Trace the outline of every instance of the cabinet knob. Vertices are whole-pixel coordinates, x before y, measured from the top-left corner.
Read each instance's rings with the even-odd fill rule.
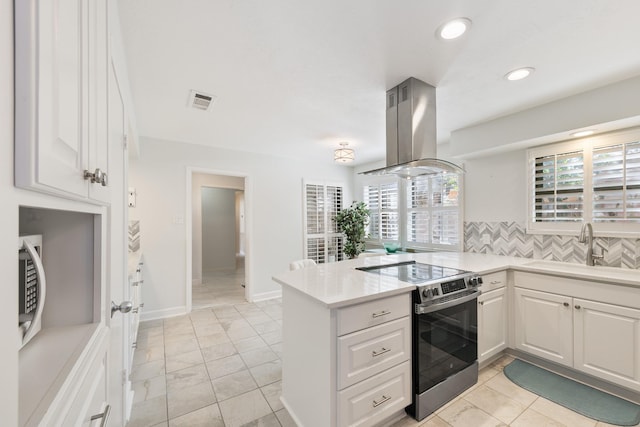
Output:
[[[565,307],[569,307],[569,303],[568,302],[564,302],[563,304]]]
[[[93,183],[98,183],[106,187],[108,184],[108,178],[107,173],[102,171],[99,167],[93,173],[88,170],[84,170],[84,179],[89,180]]]
[[[121,305],[116,305],[112,300],[111,307],[111,316],[112,318],[115,313],[115,312],[119,311],[124,314],[125,313],[127,313],[131,311],[133,307],[133,303],[130,301],[125,301],[120,304]]]
[[[484,303],[484,301],[479,301],[479,305],[483,305]]]
[[[580,308],[581,310],[581,306],[579,305],[575,305],[575,309],[579,310]]]

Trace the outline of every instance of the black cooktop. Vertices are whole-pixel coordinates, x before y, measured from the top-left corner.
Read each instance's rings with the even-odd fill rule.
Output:
[[[435,265],[420,263],[413,261],[399,263],[375,266],[361,267],[355,269],[367,272],[395,278],[413,284],[421,284],[427,282],[438,281],[444,278],[468,273],[467,271]]]

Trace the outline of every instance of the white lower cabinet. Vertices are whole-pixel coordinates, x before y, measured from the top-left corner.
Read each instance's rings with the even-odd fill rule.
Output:
[[[107,395],[106,366],[106,355],[95,361],[94,365],[85,379],[80,390],[73,403],[62,424],[64,426],[76,426],[80,427],[97,426],[101,425],[104,416],[108,416]]]
[[[507,307],[506,288],[502,287],[482,294],[478,298],[478,359],[480,363],[499,353],[507,347]]]
[[[515,287],[515,324],[516,348],[523,351],[572,368],[635,391],[640,391],[640,309],[547,292]],[[611,296],[625,302],[625,293],[609,290]],[[580,287],[575,287],[574,292],[579,293]],[[629,302],[638,301],[632,297]],[[592,289],[592,284],[585,284]]]
[[[411,403],[411,339],[410,294],[406,294],[377,300],[337,310],[337,417],[337,426],[374,426]]]
[[[408,360],[403,363],[339,392],[338,397],[338,426],[372,426],[411,404],[411,365]]]
[[[640,310],[574,298],[573,302],[574,322],[574,346],[575,352],[574,367],[589,374],[596,376],[635,390],[640,390]]]
[[[307,427],[383,426],[405,415],[404,408],[410,405],[412,400],[411,387],[411,317],[412,307],[410,291],[341,307],[329,307],[287,286],[283,286],[283,340],[282,383],[281,401],[297,425]]]
[[[572,298],[566,296],[515,287],[515,293],[516,312],[515,325],[516,348],[534,355],[568,366],[573,366],[573,316],[571,304]]]

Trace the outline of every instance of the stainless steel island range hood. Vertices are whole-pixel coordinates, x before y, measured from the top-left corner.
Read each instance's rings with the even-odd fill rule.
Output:
[[[450,162],[436,158],[437,143],[436,134],[436,88],[416,78],[410,78],[386,92],[386,167],[365,172],[364,175],[395,175],[406,178],[445,172],[464,173],[462,168]]]

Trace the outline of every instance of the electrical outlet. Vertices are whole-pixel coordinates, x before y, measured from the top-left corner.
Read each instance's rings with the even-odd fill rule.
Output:
[[[173,217],[173,223],[176,224],[184,224],[184,217],[179,215],[177,215]]]
[[[483,244],[490,244],[491,240],[490,239],[490,234],[488,233],[484,233],[481,238],[482,245]]]

